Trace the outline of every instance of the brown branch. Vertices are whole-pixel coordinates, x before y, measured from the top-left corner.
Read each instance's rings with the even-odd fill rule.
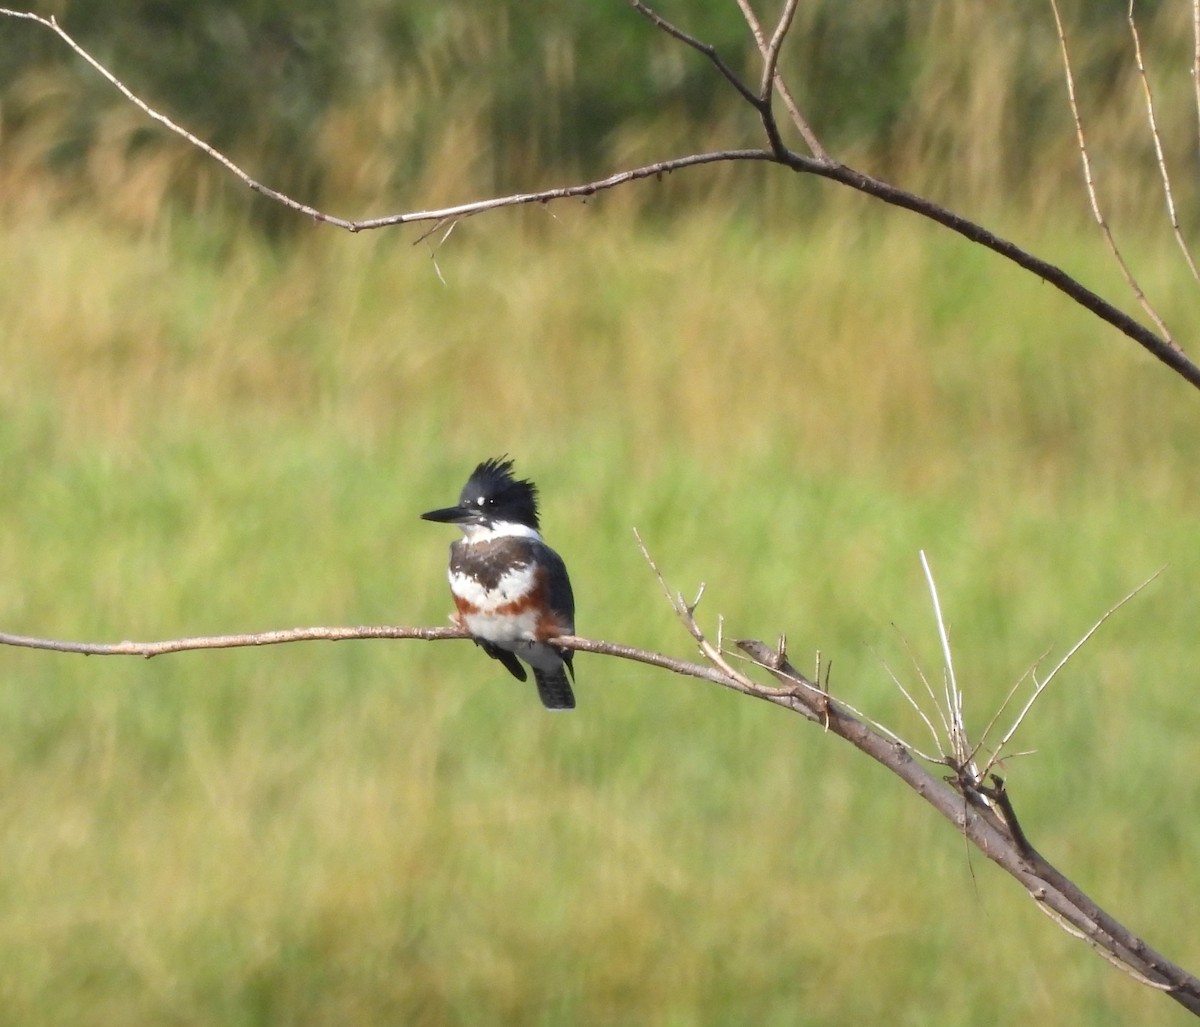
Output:
[[[709,60],[717,70],[737,91],[747,103],[757,107],[760,101],[758,96],[751,90],[722,58],[714,46],[700,40],[679,28],[652,9],[640,0],[625,0],[631,8],[646,18],[657,28],[678,41],[695,50]]]
[[[779,156],[787,151],[781,137],[771,104],[771,92],[769,88],[756,94],[738,77],[721,57],[714,46],[700,40],[681,29],[639,0],[626,0],[630,7],[645,17],[660,30],[705,56],[733,86],[745,102],[757,111],[774,155]],[[772,82],[774,76],[773,65],[777,55],[772,57],[769,48],[763,50],[764,64],[772,66]]]
[[[791,153],[784,162],[795,171],[814,174],[836,181],[895,206],[911,210],[1002,256],[1052,285],[1099,318],[1114,327],[1192,385],[1200,389],[1200,367],[1193,363],[1181,349],[1087,287],[1057,266],[1023,249],[1010,241],[934,202],[842,164],[829,165]]]
[[[804,137],[817,156],[803,156],[783,147],[776,134],[769,149],[713,151],[657,162],[586,183],[475,201],[438,209],[400,213],[372,219],[351,220],[328,214],[260,184],[224,155],[142,101],[70,37],[53,18],[0,8],[0,15],[28,20],[51,30],[141,110],[221,164],[254,191],[315,220],[354,232],[416,222],[441,224],[499,208],[586,197],[638,180],[656,178],[673,171],[717,162],[758,161],[778,163],[798,173],[818,175],[885,202],[912,211],[996,253],[1055,286],[1074,301],[1122,333],[1191,384],[1200,389],[1200,369],[1168,338],[1156,333],[1092,291],[1057,266],[1035,256],[985,228],[929,200],[830,159],[808,133]],[[638,0],[626,0],[669,34],[706,55],[761,117],[762,101],[733,73],[712,48],[654,15]],[[768,111],[764,124],[774,123]]]
[[[948,780],[937,777],[911,757],[909,751],[846,711],[845,707],[796,670],[780,652],[757,640],[738,641],[738,647],[777,678],[784,688],[758,696],[823,723],[827,732],[842,738],[895,774],[953,825],[986,856],[1015,878],[1038,904],[1132,976],[1160,990],[1193,1013],[1200,1014],[1200,981],[1159,953],[1095,903],[1030,845],[1015,817],[1008,792],[983,789],[957,774]],[[984,800],[993,800],[1003,794],[999,812]]]
[[[1017,879],[1044,911],[1131,976],[1164,992],[1190,1011],[1200,1014],[1200,981],[1160,954],[1094,902],[1032,847],[1018,822],[1003,782],[993,776],[994,787],[983,786],[976,771],[947,759],[935,762],[954,771],[949,778],[939,778],[914,759],[913,750],[894,734],[874,724],[796,670],[788,661],[783,640],[775,649],[758,640],[739,640],[738,647],[779,682],[778,688],[759,682],[731,666],[719,637],[715,645],[708,640],[694,617],[704,587],[691,604],[671,591],[639,538],[639,542],[667,597],[709,663],[699,664],[612,642],[565,635],[554,642],[567,649],[626,659],[713,683],[773,703],[822,725],[825,731],[844,739],[895,774],[950,822],[984,854]],[[185,651],[256,647],[305,641],[341,641],[371,639],[445,641],[469,639],[468,633],[450,627],[362,626],[298,628],[254,633],[199,636],[152,642],[87,643],[0,633],[0,645],[95,656],[138,656],[146,658]]]
[[[1083,939],[1124,972],[1140,982],[1163,991],[1192,1012],[1200,1015],[1200,981],[1154,950],[1092,900],[1034,849],[1017,819],[1003,780],[993,774],[993,786],[985,786],[964,738],[953,738],[957,758],[936,761],[954,771],[951,777],[939,779],[913,758],[913,750],[893,733],[865,720],[861,714],[797,671],[788,661],[783,639],[774,650],[758,640],[740,640],[736,645],[782,685],[778,688],[765,686],[730,667],[719,636],[714,646],[694,618],[704,588],[690,604],[670,588],[639,536],[638,543],[670,603],[707,659],[730,679],[726,686],[784,707],[822,725],[825,731],[841,737],[900,777],[990,858],[1020,882],[1039,906],[1071,933]],[[939,608],[938,621],[949,662],[948,644]],[[1129,597],[1102,617],[1101,624]],[[936,607],[938,600],[929,574]],[[961,729],[961,707],[956,722]]]
[[[313,626],[259,632],[186,637],[157,641],[123,641],[111,643],[81,642],[36,637],[0,632],[0,645],[87,656],[135,656],[147,659],[180,652],[259,647],[308,641],[401,640],[447,641],[471,639],[469,634],[455,627],[389,626]],[[733,687],[722,673],[714,668],[677,659],[659,653],[610,642],[573,636],[562,636],[555,639],[555,644],[564,648],[635,661],[679,674]]]
[[[434,231],[443,223],[502,208],[574,198],[586,198],[640,179],[657,178],[680,169],[712,163],[773,159],[773,153],[763,150],[729,150],[687,155],[619,172],[602,179],[580,184],[490,198],[447,207],[400,213],[370,219],[348,219],[328,213],[296,200],[258,181],[226,155],[144,101],[98,61],[64,30],[54,17],[0,8],[0,15],[32,21],[54,32],[69,48],[90,65],[128,100],[144,113],[224,167],[251,190],[312,219],[353,233],[419,222],[435,222]],[[756,101],[754,94],[747,89],[747,97]]]
[[[626,659],[713,683],[768,701],[822,725],[825,731],[844,739],[898,776],[991,859],[1019,881],[1035,901],[1060,924],[1089,943],[1127,973],[1160,990],[1194,1013],[1200,1013],[1200,981],[1160,954],[1096,904],[1032,847],[1020,826],[1001,780],[992,789],[981,786],[976,778],[945,761],[956,772],[949,778],[938,778],[913,758],[912,752],[902,741],[870,724],[791,665],[782,644],[775,649],[756,639],[736,643],[759,666],[777,678],[779,688],[761,684],[730,665],[721,646],[710,643],[694,619],[696,601],[688,605],[668,588],[659,573],[666,594],[710,663],[703,665],[612,642],[565,635],[554,641],[564,648]],[[343,641],[359,639],[467,640],[470,636],[455,627],[362,626],[358,627],[309,627],[254,633],[199,636],[151,642],[86,643],[0,633],[0,644],[81,655],[151,657],[187,651],[255,647],[305,641]]]
[[[773,77],[774,87],[783,100],[793,123],[808,147],[813,157],[820,161],[832,163],[831,158],[811,128],[807,120],[802,114],[785,80],[776,70]],[[740,10],[750,29],[760,53],[766,59],[770,52],[770,45],[765,36],[759,20],[748,0],[737,0]],[[785,19],[789,29],[796,5],[791,4],[790,9],[786,7],[780,21],[782,27]]]
[[[305,641],[342,641],[356,639],[420,639],[433,641],[468,637],[457,628],[363,626],[359,627],[307,627],[250,633],[198,636],[150,642],[128,640],[112,643],[77,642],[0,633],[0,645],[90,656],[136,656],[147,658],[186,651],[257,647]]]
[[[778,75],[778,63],[784,39],[792,24],[798,4],[798,0],[787,0],[775,30],[764,54],[764,66],[760,89],[760,98],[768,102]]]

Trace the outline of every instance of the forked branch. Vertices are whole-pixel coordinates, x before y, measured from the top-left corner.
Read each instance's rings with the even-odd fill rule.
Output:
[[[665,34],[702,54],[758,116],[766,137],[766,148],[717,150],[661,160],[583,183],[476,200],[436,209],[415,210],[367,219],[350,219],[330,214],[283,194],[256,180],[224,154],[142,100],[68,34],[55,19],[31,12],[0,8],[0,16],[24,20],[49,30],[149,117],[203,152],[252,190],[315,221],[354,232],[420,222],[432,223],[435,227],[497,209],[587,197],[634,182],[701,165],[748,161],[775,163],[796,173],[820,176],[894,206],[910,210],[990,250],[1055,286],[1077,303],[1125,335],[1195,387],[1200,389],[1200,370],[1168,336],[1163,326],[1156,332],[1082,284],[1059,267],[1040,258],[974,222],[926,198],[876,178],[832,158],[819,143],[779,73],[778,62],[796,7],[795,0],[785,0],[780,19],[768,39],[748,0],[736,0],[758,46],[763,63],[760,90],[751,88],[713,46],[672,24],[641,0],[626,1]],[[799,154],[785,145],[773,114],[770,85],[781,95],[811,154]]]
[[[962,745],[955,743],[944,757],[925,756],[894,733],[830,694],[826,686],[804,676],[790,663],[783,640],[773,647],[754,639],[735,643],[748,659],[744,669],[735,666],[718,629],[717,641],[710,640],[695,618],[703,587],[691,603],[670,588],[639,537],[638,541],[666,596],[706,661],[697,663],[626,645],[568,635],[554,640],[562,648],[633,661],[708,682],[778,705],[820,725],[824,731],[846,741],[896,775],[986,855],[1020,883],[1044,912],[1075,936],[1080,937],[1137,980],[1167,994],[1190,1011],[1200,1014],[1200,981],[1157,952],[1090,899],[1033,848],[1019,824],[1003,781],[993,773],[990,785],[983,782],[970,753],[964,760]],[[456,628],[365,626],[298,628],[268,632],[191,637],[151,642],[88,643],[0,633],[0,645],[94,656],[157,656],[188,651],[255,647],[311,641],[345,641],[371,639],[443,641],[468,639],[470,635]],[[754,670],[766,671],[776,682],[768,685],[751,675]],[[949,770],[946,776],[935,776],[921,761]]]

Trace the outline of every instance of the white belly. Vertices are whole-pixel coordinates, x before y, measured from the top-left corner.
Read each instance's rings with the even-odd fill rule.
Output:
[[[474,635],[500,644],[534,639],[539,614],[531,609],[516,613],[499,613],[500,610],[518,601],[535,587],[535,566],[529,564],[505,573],[494,588],[485,588],[472,576],[450,572],[449,579],[451,590],[477,611],[462,616],[464,627]]]
[[[462,619],[466,628],[472,635],[512,648],[506,644],[534,638],[537,624],[537,614],[533,611],[528,611],[519,615],[496,615],[481,613],[465,615]]]

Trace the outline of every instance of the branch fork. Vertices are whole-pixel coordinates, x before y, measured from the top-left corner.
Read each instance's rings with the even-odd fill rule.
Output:
[[[769,38],[749,0],[735,0],[763,58],[759,87],[750,88],[712,46],[677,27],[640,0],[626,0],[630,7],[664,34],[702,54],[757,115],[767,144],[761,148],[719,150],[665,159],[579,184],[465,202],[441,208],[409,211],[371,218],[351,219],[331,214],[295,199],[256,180],[230,158],[140,98],[84,48],[52,16],[0,7],[0,16],[28,21],[49,30],[143,113],[205,154],[253,191],[312,220],[354,233],[415,223],[432,224],[418,242],[465,218],[504,208],[587,197],[635,182],[702,165],[748,161],[773,163],[799,174],[815,174],[894,206],[910,210],[994,252],[1059,289],[1071,299],[1122,333],[1196,388],[1200,388],[1200,367],[1189,359],[1148,304],[1145,309],[1159,331],[1149,328],[1056,266],[941,205],[844,164],[829,155],[800,110],[779,69],[782,49],[798,6],[798,0],[786,0]],[[778,92],[808,152],[802,154],[785,145],[771,101]],[[1196,51],[1200,55],[1200,28]]]

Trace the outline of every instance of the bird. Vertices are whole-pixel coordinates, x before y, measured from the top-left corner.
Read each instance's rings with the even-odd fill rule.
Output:
[[[557,636],[574,634],[574,595],[564,560],[544,541],[540,532],[537,488],[532,481],[515,478],[512,459],[501,457],[481,461],[466,481],[457,505],[420,514],[427,521],[456,524],[465,536],[451,543],[448,578],[456,609],[453,619],[488,656],[499,661],[518,681],[528,680],[522,660],[531,667],[542,704],[551,711],[575,709],[573,651],[555,646],[551,641]]]

